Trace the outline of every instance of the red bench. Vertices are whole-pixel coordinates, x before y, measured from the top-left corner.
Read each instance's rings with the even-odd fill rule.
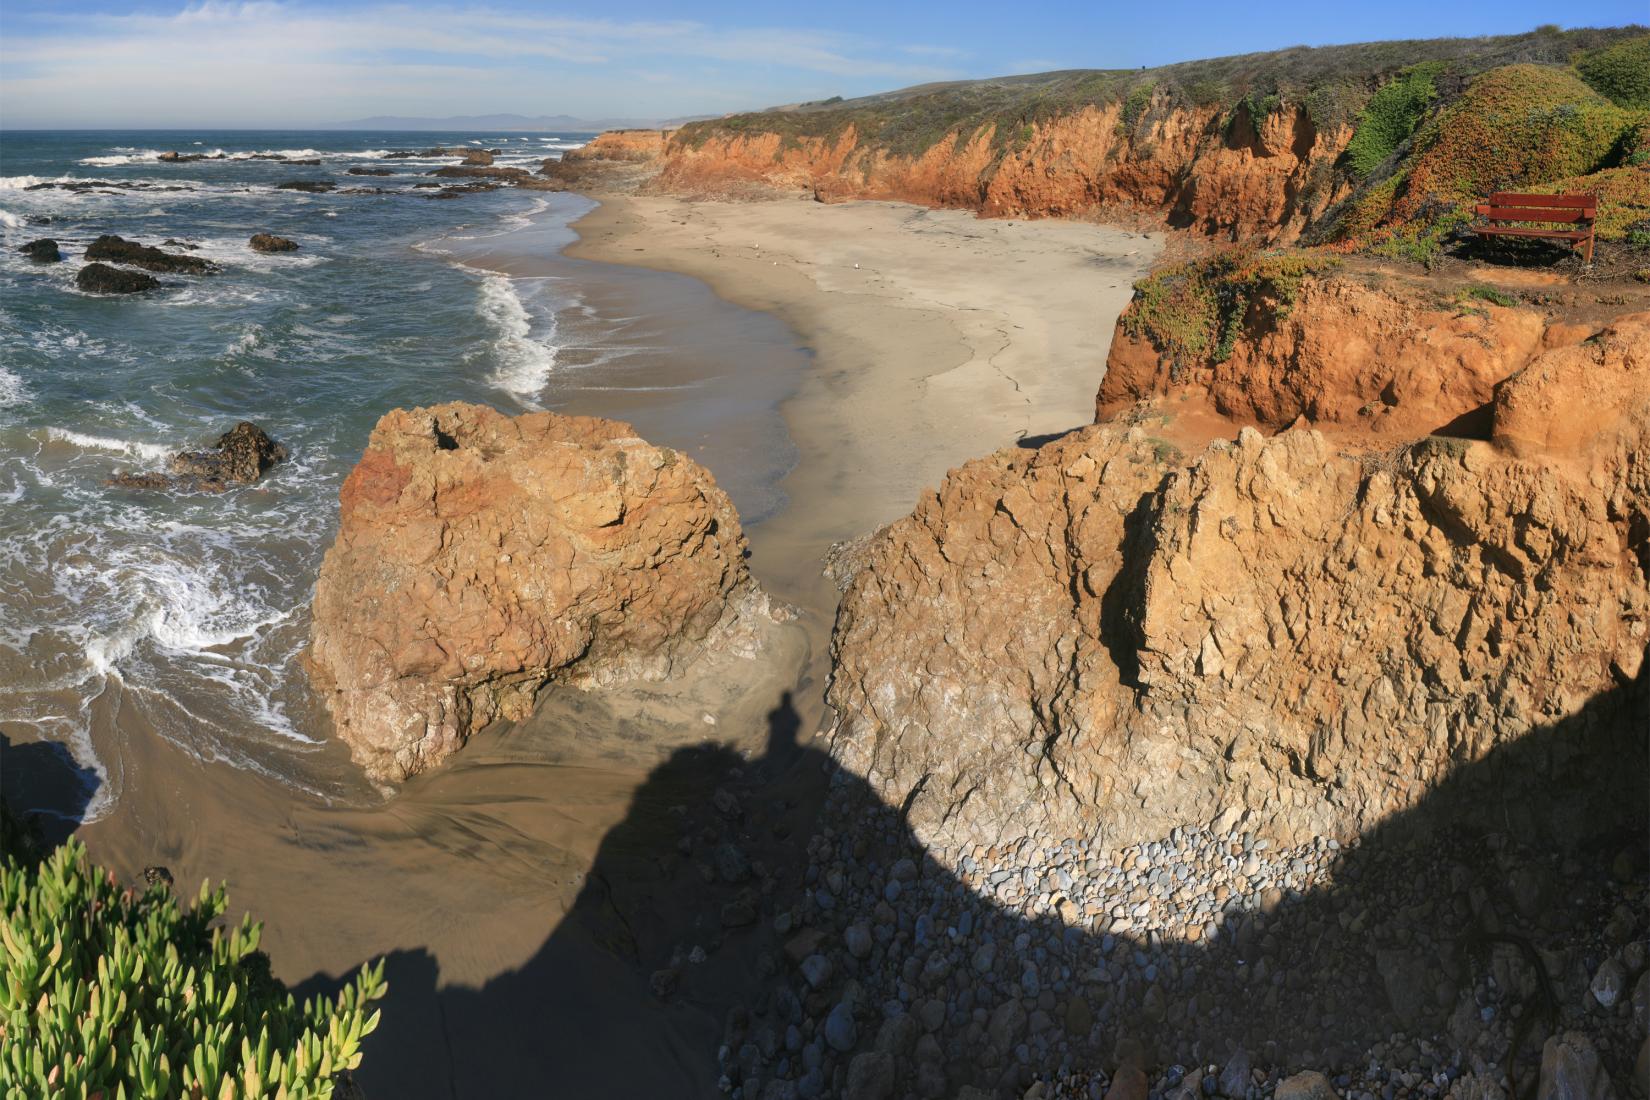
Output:
[[[1481,236],[1528,237],[1569,241],[1572,248],[1580,246],[1585,263],[1591,264],[1594,244],[1594,224],[1597,212],[1597,197],[1589,194],[1554,195],[1498,192],[1489,196],[1488,201],[1475,206],[1475,213],[1487,221],[1471,228]],[[1552,228],[1561,225],[1571,228]]]

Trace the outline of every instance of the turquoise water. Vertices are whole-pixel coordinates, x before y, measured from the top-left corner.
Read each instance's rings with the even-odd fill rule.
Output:
[[[11,741],[60,741],[100,777],[93,816],[120,794],[121,777],[109,762],[123,737],[161,735],[196,755],[312,786],[301,760],[320,748],[322,725],[297,669],[315,571],[336,521],[336,491],[379,415],[391,407],[469,399],[514,412],[553,403],[551,378],[566,352],[558,328],[581,308],[579,288],[569,279],[513,279],[459,263],[455,257],[530,223],[551,240],[568,240],[565,224],[591,207],[578,196],[503,189],[432,202],[411,186],[444,161],[385,159],[387,151],[468,144],[504,150],[498,163],[534,167],[589,135],[266,132],[0,134],[0,624],[0,728]],[[291,449],[293,459],[258,486],[218,496],[141,493],[104,487],[114,470],[159,468],[172,451],[206,442],[240,418],[254,420]],[[206,257],[222,266],[210,277],[162,276],[164,288],[138,296],[85,296],[72,283],[87,242],[105,232]],[[275,189],[289,179],[333,179],[340,187],[388,188],[386,194],[307,194]],[[67,262],[40,266],[16,254],[17,245],[47,235],[59,240]],[[253,232],[275,232],[301,244],[294,254],[258,255],[246,246]],[[163,164],[152,158],[164,150],[229,154],[232,159]],[[322,160],[317,167],[246,158],[260,152]],[[104,179],[112,185],[78,192],[38,184]],[[392,169],[391,176],[348,176],[349,166]]]

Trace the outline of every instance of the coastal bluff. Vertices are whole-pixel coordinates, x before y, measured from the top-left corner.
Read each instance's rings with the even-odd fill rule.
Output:
[[[663,680],[708,649],[750,647],[769,606],[744,565],[745,539],[733,504],[704,468],[678,452],[646,443],[624,422],[536,412],[512,418],[484,406],[453,403],[388,413],[376,425],[364,454],[340,490],[340,530],[319,571],[307,662],[312,680],[356,761],[378,782],[395,782],[428,769],[459,749],[471,734],[495,719],[523,719],[531,712],[537,691],[549,681],[590,688],[629,680]]]

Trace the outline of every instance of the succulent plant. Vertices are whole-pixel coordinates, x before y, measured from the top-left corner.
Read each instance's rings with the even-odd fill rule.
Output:
[[[111,874],[92,863],[83,844],[72,838],[39,861],[7,853],[0,867],[0,1091],[6,1099],[119,1100],[174,1097],[216,1100],[262,1097],[323,1100],[332,1096],[339,1077],[361,1064],[360,1041],[378,1025],[380,1013],[371,1006],[385,991],[382,962],[364,967],[333,1001],[313,998],[302,1005],[269,973],[268,957],[258,950],[262,927],[248,916],[237,925],[220,921],[227,908],[227,891],[203,883],[193,905],[185,908],[160,879],[142,892],[120,886]]]

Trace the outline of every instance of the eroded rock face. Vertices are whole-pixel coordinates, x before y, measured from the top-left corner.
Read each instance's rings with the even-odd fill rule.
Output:
[[[1119,324],[1097,399],[1096,418],[1112,417],[1139,399],[1170,393],[1205,397],[1223,415],[1273,428],[1285,427],[1301,417],[1318,424],[1346,424],[1402,438],[1440,431],[1482,438],[1488,429],[1488,412],[1496,384],[1523,367],[1555,341],[1581,340],[1588,332],[1567,333],[1568,326],[1550,326],[1537,310],[1486,304],[1470,312],[1435,302],[1407,287],[1375,285],[1356,278],[1329,275],[1304,278],[1288,308],[1275,301],[1259,302],[1223,362],[1188,363]]]
[[[1175,107],[1159,98],[1134,127],[1124,123],[1122,105],[1088,106],[1030,125],[1025,139],[1001,156],[992,128],[948,135],[920,154],[900,155],[864,142],[851,125],[830,139],[766,132],[716,133],[703,140],[667,139],[654,155],[659,162],[658,188],[675,191],[720,193],[750,184],[813,192],[820,200],[878,199],[974,209],[993,217],[1074,216],[1098,211],[1150,210],[1160,212],[1170,224],[1228,238],[1290,243],[1349,190],[1330,170],[1352,135],[1348,126],[1320,134],[1303,106],[1287,105],[1257,124],[1241,108],[1228,127],[1219,108]],[[618,142],[613,150],[591,148],[589,156],[619,159]]]
[[[1344,451],[1312,429],[1266,438],[1251,429],[1184,462],[1136,428],[1095,425],[1028,454],[1010,450],[956,469],[938,492],[878,536],[844,598],[835,639],[833,750],[930,837],[986,843],[1042,823],[1061,836],[1085,835],[1100,825],[1122,841],[1238,809],[1278,836],[1349,836],[1417,801],[1445,775],[1536,729],[1578,718],[1589,702],[1640,675],[1650,620],[1650,364],[1650,314],[1622,318],[1588,344],[1548,352],[1496,390],[1495,443],[1431,439],[1383,453]],[[1582,427],[1542,430],[1549,408],[1594,408],[1593,393],[1609,395]],[[1645,746],[1618,723],[1623,761],[1642,758]],[[1564,760],[1555,757],[1545,781],[1560,782]]]
[[[511,418],[483,406],[451,404],[387,413],[340,493],[340,530],[319,571],[309,663],[312,678],[355,758],[375,780],[395,781],[431,767],[494,718],[520,719],[529,713],[537,690],[549,680],[585,686],[670,676],[709,646],[733,645],[745,624],[766,615],[766,603],[745,568],[745,541],[733,506],[705,469],[677,452],[649,445],[621,422],[538,413]]]

